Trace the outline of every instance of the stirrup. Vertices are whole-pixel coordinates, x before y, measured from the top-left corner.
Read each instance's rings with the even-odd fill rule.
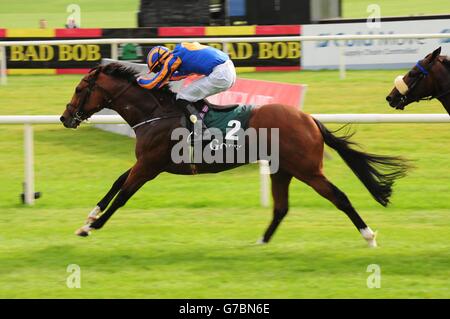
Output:
[[[195,125],[195,122],[196,124],[198,120],[201,120],[203,130],[207,129],[207,127],[204,122],[204,120],[200,117],[198,112],[194,113],[192,113],[189,115],[189,119],[192,124]]]
[[[196,123],[199,117],[199,114],[197,110],[193,105],[189,103],[189,104],[186,105],[186,108],[190,115],[189,116],[189,120],[194,124]]]
[[[198,118],[195,114],[191,114],[189,117],[189,120],[194,124],[197,122]]]

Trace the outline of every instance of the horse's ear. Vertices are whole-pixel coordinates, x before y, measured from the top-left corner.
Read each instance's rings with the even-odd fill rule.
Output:
[[[90,69],[88,73],[89,77],[90,76],[96,77],[101,70],[101,66],[100,65],[93,68]]]
[[[441,47],[440,47],[435,50],[433,52],[431,56],[431,60],[434,60],[435,59],[440,55],[441,51]]]
[[[96,68],[94,74],[94,76],[97,76],[101,71],[101,67],[100,66]]]

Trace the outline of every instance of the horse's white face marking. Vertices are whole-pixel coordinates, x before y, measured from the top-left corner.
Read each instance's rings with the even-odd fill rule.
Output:
[[[405,82],[402,75],[400,75],[395,78],[394,83],[396,88],[399,92],[401,94],[405,96],[409,89],[408,86]]]

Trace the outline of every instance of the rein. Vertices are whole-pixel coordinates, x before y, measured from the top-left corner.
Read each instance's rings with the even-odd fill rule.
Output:
[[[110,107],[116,99],[117,99],[121,96],[133,85],[131,82],[126,85],[120,89],[117,93],[112,96],[107,90],[96,82],[97,81],[98,73],[91,77],[87,79],[83,79],[83,81],[89,83],[81,98],[78,104],[78,108],[69,103],[66,107],[67,109],[72,108],[76,110],[72,117],[78,122],[81,122],[89,117],[89,115],[85,113],[84,108],[85,105],[89,99],[90,95],[94,92],[96,88],[100,89],[103,93],[106,104],[102,105],[99,104],[94,110],[99,110],[106,107]],[[179,114],[173,114],[171,115],[161,116],[145,120],[131,127],[134,130],[144,125],[161,120],[165,119],[174,118],[180,116]],[[158,99],[152,94],[150,94],[153,99],[158,107],[161,107],[161,104]]]
[[[133,126],[130,127],[134,130],[135,130],[140,127],[146,124],[147,124],[161,120],[166,119],[178,117],[181,115],[177,114],[172,114],[174,115],[169,115],[152,118],[148,119],[138,123]],[[162,106],[158,98],[156,97],[152,94],[150,94],[156,105],[161,108]]]
[[[181,116],[177,114],[178,115],[170,115],[158,117],[152,118],[141,122],[131,127],[134,130],[143,125],[151,123],[157,121],[165,119],[173,118]]]

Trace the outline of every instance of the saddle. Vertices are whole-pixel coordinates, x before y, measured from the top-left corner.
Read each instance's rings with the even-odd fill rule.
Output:
[[[207,113],[211,110],[215,112],[221,112],[225,113],[230,112],[236,109],[240,104],[220,105],[211,103],[205,99],[197,101],[191,104],[198,111],[203,124],[203,131],[207,129],[207,126],[205,122],[205,118]],[[190,121],[189,117],[191,115],[187,109],[182,109],[184,116],[182,116],[181,121],[181,125],[187,129],[192,132],[194,124]]]

